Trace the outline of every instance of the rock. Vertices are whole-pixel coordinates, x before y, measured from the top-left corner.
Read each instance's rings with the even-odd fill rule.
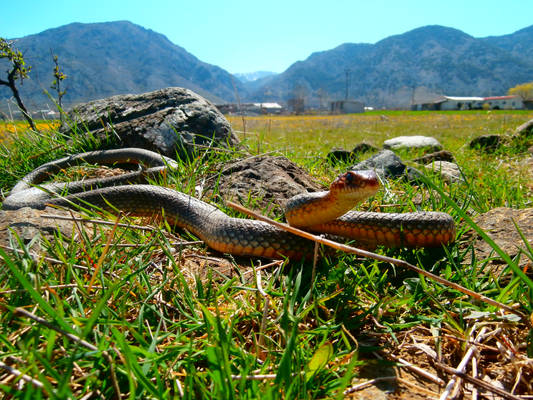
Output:
[[[449,183],[453,183],[464,182],[464,180],[460,169],[458,165],[452,162],[446,161],[435,161],[425,165],[426,168],[440,173],[444,181]]]
[[[431,153],[415,159],[412,161],[419,163],[423,165],[425,165],[434,161],[443,161],[454,162],[455,160],[453,154],[449,151],[443,150],[437,152]]]
[[[469,146],[472,149],[477,149],[482,150],[487,152],[491,152],[497,149],[502,145],[503,141],[501,135],[493,134],[483,135],[475,138],[470,141]]]
[[[347,162],[352,161],[352,162],[356,160],[356,158],[355,154],[347,150],[338,148],[335,148],[327,154],[326,158],[329,163],[334,164],[341,162]]]
[[[66,220],[47,218],[42,216],[46,214],[60,215],[70,218],[73,216],[79,216],[79,214],[73,211],[64,210],[48,207],[43,210],[38,210],[26,207],[20,209],[11,211],[5,210],[0,210],[0,244],[5,246],[18,245],[16,242],[16,235],[20,238],[23,244],[27,245],[36,238],[38,239],[33,242],[32,249],[38,252],[40,251],[41,240],[40,238],[44,237],[49,241],[53,240],[55,234],[59,231],[64,237],[71,237],[74,230],[74,223],[70,220]],[[83,224],[84,228],[87,225]]]
[[[414,150],[422,150],[433,151],[433,152],[442,150],[442,146],[436,139],[432,137],[422,136],[400,136],[385,141],[383,145],[384,149],[399,150],[397,149]]]
[[[370,152],[379,150],[378,149],[378,148],[366,142],[363,142],[356,144],[352,151],[352,153],[359,154]]]
[[[533,244],[533,208],[521,209],[515,209],[502,207],[493,209],[488,212],[478,216],[474,220],[478,226],[484,230],[511,258],[515,258],[521,248],[525,249],[526,247],[514,225],[513,220],[515,221],[531,247]],[[464,249],[469,246],[472,242],[477,259],[481,261],[485,260],[491,256],[496,257],[489,262],[489,268],[493,268],[499,266],[498,271],[501,271],[506,264],[480,236],[474,230],[470,230],[462,237],[468,241],[460,246]],[[522,254],[519,263],[519,267],[524,267],[529,261],[527,257]]]
[[[356,164],[349,169],[358,171],[363,170],[374,170],[382,179],[387,178],[395,179],[406,176],[409,172],[408,168],[398,156],[390,150],[383,150],[366,160]]]
[[[88,130],[98,137],[103,138],[108,137],[121,147],[141,147],[174,158],[177,154],[181,157],[192,154],[199,149],[194,145],[224,147],[237,144],[238,140],[233,134],[230,124],[212,103],[188,89],[173,87],[141,94],[119,95],[79,105],[68,113],[69,127],[65,123],[61,129],[65,133],[75,126],[82,131]]]
[[[214,191],[216,184],[221,195],[228,199],[237,199],[245,204],[250,195],[255,201],[254,207],[266,207],[273,204],[281,208],[287,200],[297,194],[325,190],[325,188],[315,182],[313,178],[304,170],[284,157],[260,156],[236,161],[226,165],[219,174],[214,175],[212,179],[208,179],[206,186],[206,192]]]
[[[515,131],[515,136],[519,136],[528,137],[533,136],[533,119],[531,119],[518,127]]]

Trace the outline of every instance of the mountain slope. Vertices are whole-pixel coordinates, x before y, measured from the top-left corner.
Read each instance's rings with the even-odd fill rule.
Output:
[[[344,99],[348,72],[349,84],[349,97],[359,99],[370,105],[390,107],[408,106],[417,93],[459,95],[494,95],[503,94],[512,86],[530,80],[533,75],[533,60],[525,54],[520,54],[520,46],[514,42],[515,51],[504,45],[510,41],[504,38],[498,46],[498,40],[477,39],[458,30],[440,26],[426,26],[403,34],[389,37],[375,44],[344,44],[331,50],[312,54],[307,60],[297,62],[284,72],[253,88],[251,98],[255,99],[267,97],[271,100],[286,100],[292,97],[303,97],[307,104],[317,106],[326,95],[330,99]],[[526,43],[533,38],[533,29],[525,29],[519,39]]]
[[[67,91],[64,101],[71,104],[116,94],[145,92],[170,86],[180,86],[189,88],[214,101],[234,101],[234,84],[240,89],[240,83],[227,72],[218,67],[202,62],[182,48],[170,42],[165,36],[126,21],[89,24],[74,23],[15,40],[15,46],[24,53],[27,63],[33,67],[29,79],[24,81],[21,92],[23,97],[33,109],[47,102],[46,96],[42,94],[43,88],[48,90],[52,80],[53,63],[50,51],[58,55],[60,65],[68,77],[65,83]],[[0,97],[9,97],[10,93],[7,88],[0,87]]]

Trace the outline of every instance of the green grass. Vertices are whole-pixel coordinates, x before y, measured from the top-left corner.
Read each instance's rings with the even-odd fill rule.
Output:
[[[153,221],[154,230],[83,225],[72,235],[44,243],[43,258],[31,258],[29,246],[15,240],[10,244],[20,252],[0,250],[0,361],[36,381],[22,384],[19,378],[0,368],[0,398],[81,398],[92,393],[94,398],[114,398],[119,391],[122,398],[262,398],[344,398],[343,392],[363,378],[389,375],[393,354],[431,370],[424,355],[403,347],[416,341],[435,349],[443,362],[455,368],[468,348],[463,344],[484,327],[502,330],[489,338],[478,354],[480,368],[507,383],[512,382],[520,366],[523,377],[514,394],[531,394],[532,365],[518,363],[533,355],[531,324],[527,319],[533,311],[531,280],[520,271],[515,260],[509,260],[504,279],[485,268],[489,260],[477,259],[462,237],[466,229],[476,228],[469,218],[496,207],[531,208],[532,188],[523,142],[487,156],[464,145],[471,137],[486,133],[507,133],[533,115],[525,112],[427,113],[389,112],[358,116],[318,117],[267,117],[247,119],[247,132],[240,134],[253,153],[274,152],[298,161],[324,184],[349,165],[333,167],[322,159],[330,147],[342,145],[348,148],[365,139],[379,146],[383,139],[403,134],[435,135],[455,155],[465,175],[466,184],[449,185],[429,171],[430,183],[414,186],[401,182],[388,182],[383,191],[363,205],[368,209],[403,212],[416,208],[449,212],[459,225],[458,242],[444,250],[377,249],[377,253],[408,262],[476,292],[514,308],[520,317],[390,263],[343,254],[321,258],[314,281],[311,263],[284,263],[261,271],[259,281],[255,270],[269,261],[237,259],[210,251],[201,244],[177,246],[178,237],[162,222]],[[5,194],[20,177],[42,163],[64,155],[96,148],[96,141],[77,134],[71,142],[53,130],[36,134],[26,131],[0,150],[0,187]],[[234,154],[222,153],[186,160],[161,183],[192,194],[196,185],[207,176],[215,175]],[[443,389],[414,376],[410,382],[439,394]],[[513,348],[514,362],[502,358],[496,347]],[[399,382],[398,398],[415,389]],[[48,325],[20,312],[19,307],[46,321]],[[235,129],[242,131],[237,119],[232,119]],[[524,245],[526,256],[533,257],[533,252]],[[195,239],[181,232],[181,240]],[[115,216],[103,216],[115,222]]]

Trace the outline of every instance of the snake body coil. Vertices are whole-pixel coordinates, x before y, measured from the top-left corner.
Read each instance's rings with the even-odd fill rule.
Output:
[[[232,254],[273,258],[284,256],[294,258],[311,257],[313,246],[312,242],[288,233],[263,222],[230,217],[215,207],[188,195],[168,188],[151,185],[130,183],[142,181],[175,166],[175,161],[145,150],[137,149],[122,149],[91,152],[68,157],[45,164],[24,177],[13,189],[2,205],[4,209],[17,209],[22,207],[43,208],[49,204],[64,206],[75,204],[90,204],[108,210],[118,209],[139,216],[163,215],[171,225],[187,229],[215,250]],[[437,212],[420,212],[400,214],[346,211],[346,207],[352,208],[354,201],[360,201],[377,190],[377,179],[372,172],[356,172],[350,171],[336,179],[327,192],[297,196],[288,203],[286,214],[289,223],[312,231],[328,233],[348,237],[368,247],[383,245],[394,247],[432,247],[450,243],[455,239],[455,226],[453,220],[448,214]],[[110,178],[101,178],[78,182],[61,184],[55,183],[34,187],[46,179],[49,175],[69,166],[78,164],[83,161],[94,163],[132,162],[143,164],[149,168]],[[69,193],[62,197],[55,197],[64,191]]]

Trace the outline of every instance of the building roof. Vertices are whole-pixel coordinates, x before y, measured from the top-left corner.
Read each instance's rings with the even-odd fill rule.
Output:
[[[499,96],[485,97],[484,100],[505,100],[516,99],[519,97],[517,96],[512,95],[508,95],[506,96]]]
[[[445,100],[460,101],[482,101],[486,98],[480,97],[466,97],[448,96],[444,96],[445,98]]]
[[[282,107],[280,104],[276,103],[254,103],[254,106],[264,108],[277,108],[281,109]]]

